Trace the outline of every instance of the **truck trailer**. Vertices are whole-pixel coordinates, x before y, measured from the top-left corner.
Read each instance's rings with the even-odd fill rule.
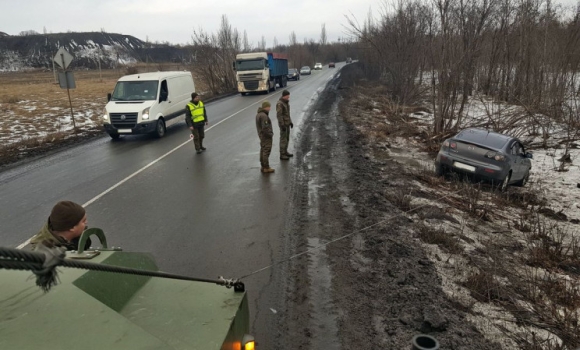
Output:
[[[237,55],[233,67],[236,72],[236,76],[238,91],[243,95],[253,92],[263,92],[267,93],[276,90],[276,86],[283,87],[287,86],[288,62],[286,55],[277,53],[267,52],[256,52],[254,53],[245,53]]]

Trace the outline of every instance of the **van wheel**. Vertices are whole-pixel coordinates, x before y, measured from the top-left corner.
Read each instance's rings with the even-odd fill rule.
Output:
[[[116,133],[110,133],[109,136],[114,140],[118,140],[120,138],[120,134]]]
[[[155,133],[156,137],[161,138],[165,135],[166,131],[166,128],[164,120],[160,118],[157,122],[156,129]]]

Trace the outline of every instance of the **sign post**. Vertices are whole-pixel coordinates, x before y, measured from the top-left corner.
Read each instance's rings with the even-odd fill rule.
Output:
[[[70,89],[76,88],[73,72],[66,71],[73,59],[73,56],[69,53],[62,47],[57,51],[57,52],[54,58],[53,57],[53,62],[60,66],[64,71],[63,73],[59,73],[59,83],[61,88],[66,88],[69,101],[71,116],[73,123],[73,128],[76,134],[76,123],[72,106],[72,102],[70,94]]]

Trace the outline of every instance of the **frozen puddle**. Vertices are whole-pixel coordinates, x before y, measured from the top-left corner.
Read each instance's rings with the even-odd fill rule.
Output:
[[[338,327],[336,321],[336,310],[331,299],[332,291],[332,278],[325,247],[321,247],[309,253],[309,257],[308,274],[311,281],[310,286],[310,297],[312,308],[312,320],[315,334],[312,338],[311,349],[340,349],[340,345],[338,339]],[[308,248],[312,249],[324,244],[319,238],[308,238]]]

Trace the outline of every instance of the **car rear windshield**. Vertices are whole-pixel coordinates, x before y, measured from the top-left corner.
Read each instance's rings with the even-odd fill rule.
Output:
[[[289,69],[289,73],[295,73],[296,71],[296,69],[291,69],[293,68]]]
[[[495,133],[483,131],[484,130],[464,130],[458,134],[455,138],[456,140],[465,142],[478,144],[492,148],[497,149],[501,149],[509,141],[509,137],[507,136]]]

